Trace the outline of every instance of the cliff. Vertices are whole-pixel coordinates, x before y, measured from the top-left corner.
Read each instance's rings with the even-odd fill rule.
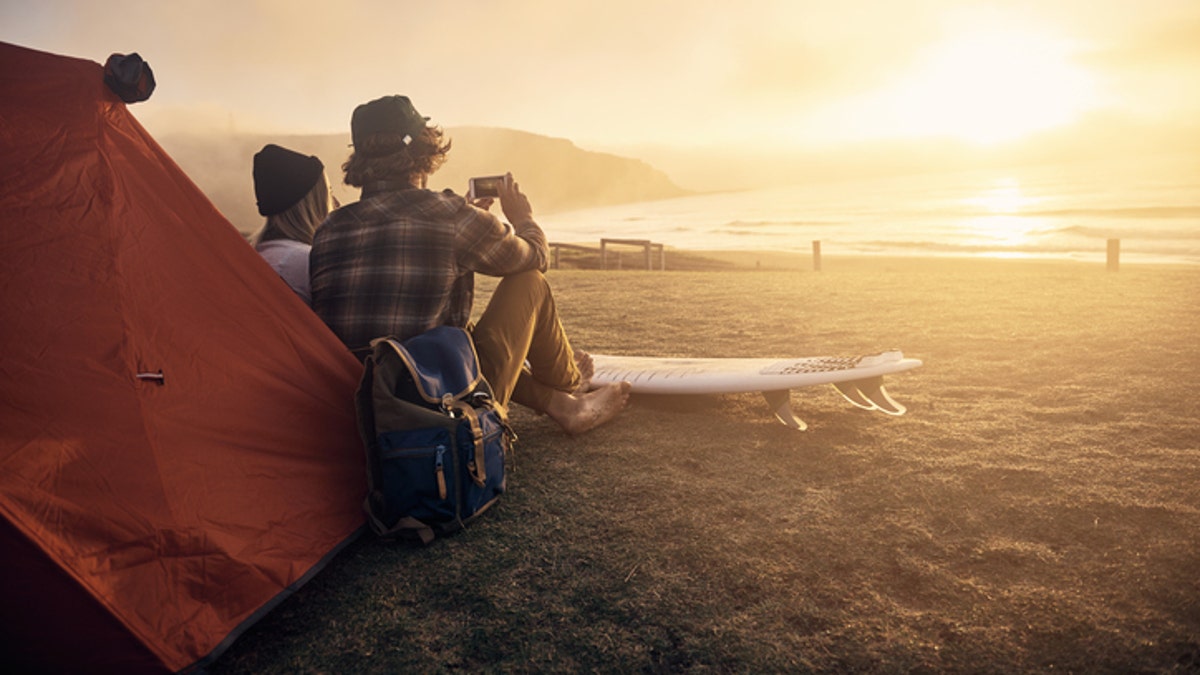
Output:
[[[512,172],[531,201],[536,214],[631,202],[670,198],[690,194],[672,182],[664,173],[640,160],[581,149],[570,141],[507,129],[475,127],[447,128],[453,146],[447,162],[430,180],[429,188],[438,189],[449,188],[465,194],[468,177]],[[309,135],[237,134],[174,134],[160,137],[158,141],[236,227],[246,233],[256,230],[263,220],[257,212],[252,183],[252,156],[267,143],[275,143],[297,151],[318,156],[324,163],[336,196],[343,204],[358,199],[358,190],[343,184],[341,166],[351,152],[348,134]]]

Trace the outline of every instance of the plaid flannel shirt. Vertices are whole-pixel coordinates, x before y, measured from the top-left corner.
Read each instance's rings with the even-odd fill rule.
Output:
[[[547,266],[548,250],[544,232],[532,221],[511,227],[492,214],[470,205],[464,198],[447,191],[441,193],[415,188],[397,189],[387,185],[364,189],[362,200],[335,210],[316,231],[310,261],[312,308],[351,350],[366,348],[372,339],[388,335],[404,339],[440,325],[465,327],[470,319],[474,292],[474,271],[497,277]]]

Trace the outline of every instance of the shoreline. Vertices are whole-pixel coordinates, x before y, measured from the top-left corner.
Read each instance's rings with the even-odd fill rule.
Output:
[[[1094,260],[1067,257],[990,255],[878,254],[836,254],[821,253],[822,267],[832,264],[850,264],[875,263],[899,266],[925,266],[930,264],[963,265],[1022,265],[1037,266],[1060,265],[1106,269],[1107,261],[1103,254]],[[805,252],[704,250],[689,252],[744,266],[754,266],[756,262],[762,262],[763,266],[812,268],[813,254]],[[1118,266],[1200,268],[1200,261],[1128,259],[1122,255]]]
[[[1094,269],[1107,270],[1107,260],[1103,251],[1094,259],[1029,255],[981,255],[865,253],[831,253],[823,251],[820,257],[822,271],[830,271],[840,267],[861,268],[865,267],[902,269],[972,267],[982,266],[993,267],[1009,265],[1033,267],[1066,266],[1076,269]],[[808,251],[778,251],[747,249],[685,249],[665,247],[666,271],[777,270],[814,271],[814,255]],[[588,252],[563,248],[559,253],[562,269],[601,269],[598,244],[557,243],[586,248]],[[1118,268],[1200,269],[1200,261],[1145,259],[1123,255],[1118,259]],[[619,256],[620,263],[609,261],[609,269],[637,270],[644,269],[643,252],[635,247],[626,246],[619,249],[610,249],[609,256]],[[653,264],[657,270],[658,258],[655,254]]]

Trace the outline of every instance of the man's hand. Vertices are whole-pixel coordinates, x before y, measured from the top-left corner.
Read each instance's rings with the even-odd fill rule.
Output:
[[[468,200],[470,204],[482,210],[489,211],[491,206],[494,202],[494,199],[490,197],[484,197],[472,200]]]
[[[516,225],[532,222],[532,208],[526,195],[521,192],[511,173],[507,173],[505,182],[499,188],[500,195],[499,197],[502,210],[509,223]]]

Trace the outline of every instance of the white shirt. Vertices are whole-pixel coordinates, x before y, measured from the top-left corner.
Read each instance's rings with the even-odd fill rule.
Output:
[[[276,239],[261,243],[255,248],[259,253],[305,303],[311,306],[311,295],[309,273],[309,257],[311,245],[288,239]]]

